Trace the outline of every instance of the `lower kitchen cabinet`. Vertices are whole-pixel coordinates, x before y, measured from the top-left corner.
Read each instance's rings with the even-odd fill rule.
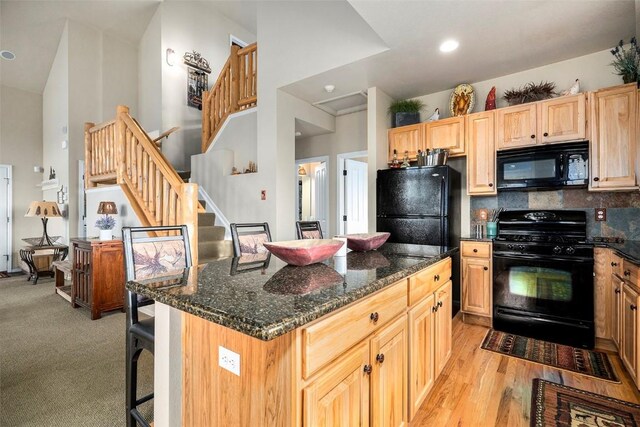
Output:
[[[637,349],[638,341],[638,309],[639,300],[638,293],[628,285],[624,284],[623,287],[622,307],[621,311],[622,339],[620,354],[622,360],[630,375],[637,383],[638,353]]]
[[[621,318],[620,314],[622,305],[622,293],[623,281],[618,278],[617,276],[612,274],[611,276],[610,299],[610,307],[609,311],[610,315],[610,319],[609,323],[611,338],[617,349],[620,349],[621,335],[621,326],[620,322]]]
[[[435,295],[431,294],[426,298],[409,310],[408,316],[409,332],[409,407],[410,419],[414,417],[421,405],[432,388],[435,381],[434,359],[435,355],[434,321],[435,315],[434,307]]]
[[[312,383],[303,390],[304,410],[304,426],[369,426],[369,397],[370,377],[364,368],[369,366],[369,342],[362,342],[346,354],[338,359]]]
[[[484,242],[462,241],[461,246],[461,290],[462,304],[461,311],[466,314],[470,314],[490,318],[492,313],[491,301],[492,281],[491,248],[491,242]]]
[[[452,349],[452,284],[450,280],[435,291],[435,300],[434,339],[434,351],[435,355],[434,359],[435,377],[437,378],[443,370],[451,355]]]

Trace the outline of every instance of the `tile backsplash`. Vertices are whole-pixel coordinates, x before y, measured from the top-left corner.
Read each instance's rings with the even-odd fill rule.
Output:
[[[566,189],[568,190],[523,192],[515,191],[499,192],[497,196],[478,197],[478,196],[471,197],[470,205],[472,223],[479,219],[478,209],[495,209],[501,207],[508,210],[517,209],[552,209],[585,210],[587,218],[587,230],[588,236],[622,237],[628,240],[640,240],[640,192],[589,192],[585,189]],[[595,208],[607,208],[607,220],[602,222],[595,222]]]

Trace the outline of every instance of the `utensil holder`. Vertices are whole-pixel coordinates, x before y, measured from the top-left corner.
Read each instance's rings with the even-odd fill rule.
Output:
[[[498,232],[498,226],[497,222],[493,222],[489,221],[486,223],[486,227],[487,237],[492,238],[496,237]]]

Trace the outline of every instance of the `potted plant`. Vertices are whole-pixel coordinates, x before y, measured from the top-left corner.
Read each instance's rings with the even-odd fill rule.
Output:
[[[415,99],[409,100],[400,100],[392,102],[389,107],[388,111],[392,119],[392,127],[397,127],[419,123],[420,121],[420,112],[425,105],[422,101]]]
[[[620,40],[619,44],[609,52],[616,58],[610,65],[614,67],[616,73],[622,77],[625,84],[627,83],[638,82],[640,85],[640,76],[639,72],[640,64],[640,48],[635,37],[632,37],[630,41],[630,45],[628,49],[624,49],[624,41]]]
[[[116,222],[114,218],[109,215],[105,215],[97,219],[95,225],[100,231],[100,240],[103,241],[108,240],[112,240],[112,231],[115,226]]]

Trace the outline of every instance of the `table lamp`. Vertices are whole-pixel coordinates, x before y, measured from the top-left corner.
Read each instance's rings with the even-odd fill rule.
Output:
[[[57,204],[55,202],[39,201],[32,201],[24,217],[41,217],[43,225],[43,235],[39,242],[36,246],[46,246],[44,245],[52,246],[53,243],[47,233],[47,223],[49,217],[60,217],[62,216]]]

